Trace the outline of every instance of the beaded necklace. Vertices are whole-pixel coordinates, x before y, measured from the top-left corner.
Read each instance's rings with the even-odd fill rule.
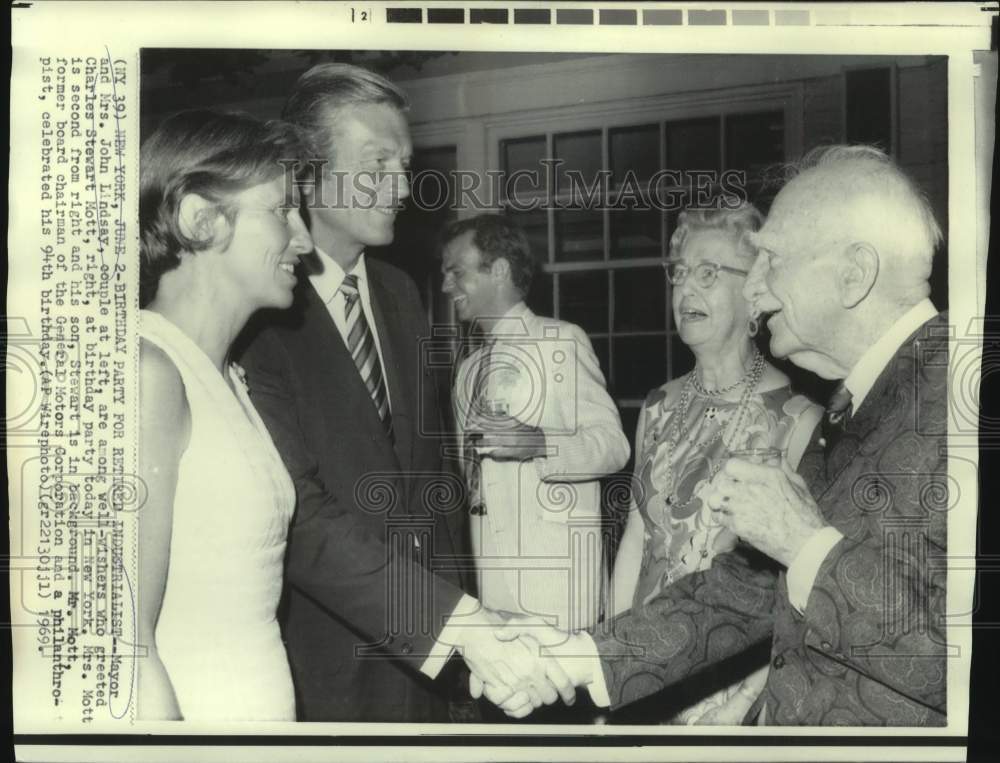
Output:
[[[673,513],[682,513],[694,497],[694,493],[678,506],[677,486],[678,471],[674,462],[674,453],[684,435],[684,427],[693,391],[704,397],[716,397],[744,385],[744,389],[733,418],[700,446],[703,453],[720,438],[728,451],[736,440],[749,414],[750,402],[763,374],[765,363],[763,355],[755,348],[755,354],[750,367],[741,379],[734,384],[720,390],[706,390],[699,379],[697,369],[690,372],[682,390],[677,406],[671,434],[666,439],[667,450],[666,461],[669,472],[671,491],[664,500]],[[699,566],[708,555],[708,545],[711,539],[710,528],[706,527],[704,541],[700,550]],[[711,467],[707,481],[712,482],[726,459],[719,459]],[[686,566],[686,555],[682,555],[680,566]],[[690,445],[700,445],[693,440],[687,438]],[[729,433],[728,441],[725,436],[728,429]],[[675,568],[671,568],[668,574],[672,574]]]

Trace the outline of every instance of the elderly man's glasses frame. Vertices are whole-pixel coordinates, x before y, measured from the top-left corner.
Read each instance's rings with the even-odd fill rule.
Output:
[[[700,288],[710,289],[715,283],[721,270],[735,275],[748,276],[750,271],[719,264],[714,262],[704,261],[697,264],[693,268],[677,260],[664,260],[663,265],[667,279],[672,286],[680,286],[685,282],[689,274],[693,271],[695,282]]]

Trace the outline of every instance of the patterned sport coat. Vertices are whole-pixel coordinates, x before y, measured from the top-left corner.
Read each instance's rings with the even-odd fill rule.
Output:
[[[642,698],[768,638],[772,639],[771,666],[766,686],[747,720],[763,711],[766,724],[933,726],[946,724],[945,562],[948,489],[946,444],[948,347],[947,314],[929,320],[903,343],[831,449],[824,448],[818,430],[799,467],[825,519],[845,535],[822,563],[802,615],[790,605],[784,572],[745,545],[715,558],[711,569],[681,579],[643,609],[630,611],[604,625],[595,635],[612,709]]]

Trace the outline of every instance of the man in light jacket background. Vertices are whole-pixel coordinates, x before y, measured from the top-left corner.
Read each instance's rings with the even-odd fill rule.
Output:
[[[583,330],[573,324],[535,315],[525,304],[535,265],[526,236],[512,221],[500,215],[482,215],[455,223],[444,233],[443,290],[453,301],[458,319],[470,323],[470,351],[458,367],[453,396],[463,466],[469,494],[470,523],[480,599],[489,608],[505,612],[539,615],[563,630],[575,631],[593,625],[598,618],[603,587],[600,478],[620,470],[629,458],[629,446],[590,342]]]

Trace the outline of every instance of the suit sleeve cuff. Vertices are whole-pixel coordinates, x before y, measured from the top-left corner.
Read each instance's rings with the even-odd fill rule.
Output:
[[[432,679],[436,678],[455,650],[456,634],[460,628],[459,621],[460,617],[473,614],[481,609],[479,601],[468,595],[463,595],[440,632],[428,656],[420,668],[420,672]]]
[[[610,707],[611,703],[608,688],[605,680],[604,673],[596,643],[589,633],[582,633],[586,646],[583,658],[589,661],[590,667],[589,675],[591,679],[586,687],[595,706],[600,707]]]
[[[832,525],[819,529],[807,540],[789,567],[787,573],[787,584],[789,601],[799,614],[804,613],[818,572],[823,562],[833,548],[844,536]]]
[[[578,437],[567,433],[559,434],[546,433],[546,445],[549,455],[532,460],[534,464],[538,478],[542,480],[563,475],[570,475],[574,482],[592,476],[584,473],[575,474],[573,465],[587,465],[593,462],[593,456],[590,443]],[[595,473],[593,479],[604,475]]]

